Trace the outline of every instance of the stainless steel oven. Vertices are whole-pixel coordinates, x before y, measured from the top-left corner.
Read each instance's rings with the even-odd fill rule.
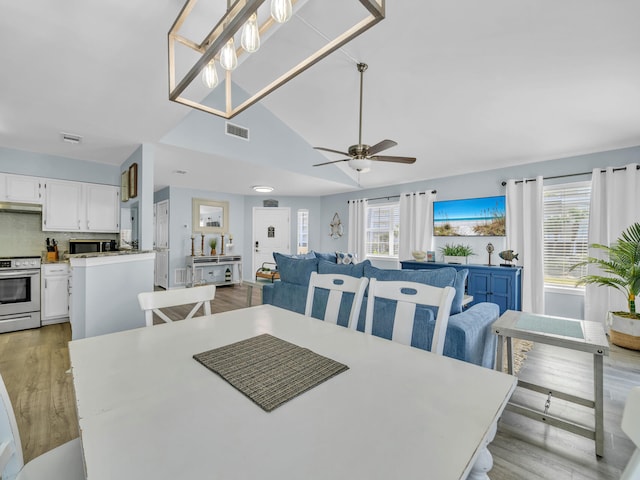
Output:
[[[40,257],[21,257],[19,258],[0,258],[0,333],[39,327],[41,323],[40,308]]]

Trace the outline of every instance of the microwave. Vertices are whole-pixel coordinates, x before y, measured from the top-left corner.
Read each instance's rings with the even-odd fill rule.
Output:
[[[117,245],[115,240],[85,239],[69,239],[69,254],[76,254],[95,253],[113,251],[117,250]]]

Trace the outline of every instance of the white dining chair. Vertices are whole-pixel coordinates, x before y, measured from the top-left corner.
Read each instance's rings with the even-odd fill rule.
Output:
[[[411,344],[416,306],[425,305],[438,307],[438,311],[431,346],[431,352],[439,354],[443,353],[446,332],[451,306],[455,293],[455,289],[449,286],[441,288],[414,282],[402,281],[382,281],[372,278],[369,283],[369,288],[365,319],[365,333],[372,334],[373,328],[375,298],[381,298],[396,301],[396,306],[393,324],[392,340],[407,345]]]
[[[81,444],[78,437],[35,458],[26,464],[24,462],[20,437],[13,408],[5,384],[0,374],[0,477],[4,480],[85,480],[85,474]]]
[[[366,287],[368,283],[368,278],[364,277],[358,278],[347,275],[339,274],[319,274],[316,272],[312,272],[310,277],[305,310],[305,316],[311,316],[314,297],[318,288],[329,290],[329,295],[322,319],[333,324],[337,324],[342,298],[344,293],[353,293],[354,297],[352,303],[348,320],[348,328],[356,329]]]
[[[146,292],[139,293],[138,298],[141,309],[145,311],[145,320],[147,326],[153,326],[153,313],[157,315],[164,321],[168,323],[173,321],[160,309],[165,308],[196,303],[189,313],[184,319],[189,319],[193,317],[200,307],[204,307],[204,315],[211,315],[211,306],[210,301],[214,300],[216,287],[214,285],[205,285],[191,288]]]
[[[627,398],[624,409],[621,425],[623,430],[632,441],[636,447],[620,479],[621,480],[636,480],[640,478],[640,386],[632,389]]]

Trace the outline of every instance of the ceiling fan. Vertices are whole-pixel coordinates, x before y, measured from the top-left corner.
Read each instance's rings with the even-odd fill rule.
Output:
[[[390,156],[377,154],[387,149],[397,145],[397,142],[390,140],[384,140],[372,146],[367,145],[362,143],[362,114],[363,92],[363,77],[368,65],[363,63],[358,63],[357,68],[360,73],[360,96],[359,119],[359,131],[358,144],[350,146],[347,152],[321,147],[314,147],[314,149],[340,154],[350,157],[338,160],[320,163],[312,166],[322,166],[346,161],[351,168],[362,173],[370,171],[372,161],[378,161],[409,164],[415,163],[416,158],[410,157]]]

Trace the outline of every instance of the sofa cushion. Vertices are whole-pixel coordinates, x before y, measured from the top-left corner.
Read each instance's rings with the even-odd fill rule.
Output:
[[[274,252],[273,255],[279,271],[281,281],[304,286],[308,286],[311,273],[312,272],[317,270],[318,259],[314,257],[310,259],[303,259],[293,258],[290,256]]]
[[[335,252],[327,253],[312,251],[312,252],[316,258],[334,263],[337,263],[337,257]]]
[[[442,288],[446,286],[454,286],[456,278],[456,269],[451,267],[445,267],[433,270],[410,270],[388,269],[379,269],[369,264],[364,266],[364,275],[369,278],[374,278],[381,281],[410,281],[434,286]]]
[[[364,276],[364,269],[366,265],[371,265],[370,261],[368,260],[358,264],[338,264],[323,260],[319,260],[318,267],[318,273],[323,274],[340,274],[347,275],[358,278]]]
[[[457,271],[455,281],[453,286],[456,291],[451,307],[450,315],[456,314],[462,312],[462,304],[464,296],[466,280],[468,275],[468,269],[461,269]]]

